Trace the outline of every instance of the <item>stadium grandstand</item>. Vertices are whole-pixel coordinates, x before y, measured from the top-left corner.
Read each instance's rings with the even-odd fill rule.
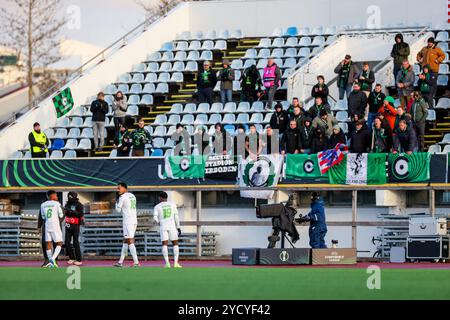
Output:
[[[85,260],[115,260],[123,251],[122,215],[115,210],[118,183],[126,182],[137,207],[136,251],[140,259],[156,260],[163,254],[153,209],[164,190],[178,209],[181,224],[180,255],[185,260],[221,260],[241,264],[240,255],[253,254],[248,248],[267,248],[267,238],[279,251],[285,248],[313,248],[304,260],[259,251],[261,264],[354,264],[362,262],[407,262],[424,260],[436,262],[450,260],[450,255],[422,256],[411,254],[414,219],[448,226],[450,201],[448,154],[450,150],[449,24],[446,2],[439,0],[428,0],[427,10],[418,9],[424,4],[418,0],[387,1],[241,0],[182,2],[158,20],[140,24],[56,85],[56,89],[43,94],[27,106],[17,106],[16,112],[0,124],[1,166],[0,209],[0,260],[41,260],[41,232],[36,227],[39,209],[48,190],[56,190],[64,206],[71,192],[76,191],[84,207],[84,225],[80,232],[81,252]],[[280,204],[296,209],[294,228],[279,235],[270,220],[260,220],[264,206]],[[311,202],[324,204],[328,231],[317,245],[309,228],[314,223],[309,216]],[[342,250],[315,256],[314,249]],[[431,235],[449,243],[446,231]]]

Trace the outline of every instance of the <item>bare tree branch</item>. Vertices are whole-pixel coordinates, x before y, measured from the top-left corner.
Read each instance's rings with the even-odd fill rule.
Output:
[[[40,68],[45,71],[48,66],[60,60],[59,49],[59,33],[68,20],[64,17],[57,16],[61,10],[61,0],[4,0],[10,3],[10,9],[0,8],[0,27],[5,37],[0,43],[16,52],[18,57],[18,61],[22,61],[24,65],[18,65],[19,68],[25,68],[27,81],[29,90],[29,101],[33,100],[33,82],[37,81],[34,70]],[[46,82],[51,82],[45,73],[42,77]]]

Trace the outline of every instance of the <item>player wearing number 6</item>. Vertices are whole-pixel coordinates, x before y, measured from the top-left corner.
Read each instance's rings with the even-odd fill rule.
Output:
[[[134,238],[137,226],[137,221],[136,198],[133,194],[128,192],[128,186],[124,183],[119,183],[118,188],[119,198],[116,204],[116,211],[123,214],[123,234],[124,238],[123,243],[120,259],[114,266],[119,267],[123,267],[123,262],[129,250],[132,256],[134,264],[133,265],[135,268],[140,266],[137,255]]]
[[[165,268],[171,268],[168,255],[168,240],[172,241],[173,245],[174,261],[174,268],[181,268],[181,266],[178,262],[179,258],[179,253],[178,238],[181,234],[180,224],[179,219],[177,208],[175,204],[167,201],[168,197],[167,192],[161,192],[159,196],[160,203],[155,206],[153,214],[155,222],[160,224],[160,233],[162,244],[162,251],[165,262]]]
[[[61,250],[63,242],[60,220],[63,218],[63,211],[61,205],[58,201],[58,197],[56,191],[50,190],[47,193],[47,201],[41,204],[40,215],[42,219],[45,223],[45,231],[46,251],[49,262],[45,267],[53,267],[57,268],[58,266],[56,260]],[[53,247],[52,242],[55,242],[56,248],[52,254]]]

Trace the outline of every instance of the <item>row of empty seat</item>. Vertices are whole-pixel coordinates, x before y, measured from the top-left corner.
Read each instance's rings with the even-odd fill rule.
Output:
[[[317,36],[313,38],[309,37],[303,37],[299,38],[295,37],[290,37],[286,39],[282,38],[277,38],[273,39],[267,38],[262,38],[259,43],[257,47],[260,48],[272,48],[295,47],[299,47],[320,46],[324,44],[327,39],[323,36]]]

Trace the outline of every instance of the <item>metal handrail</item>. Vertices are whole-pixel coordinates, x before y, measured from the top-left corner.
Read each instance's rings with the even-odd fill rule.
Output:
[[[63,79],[58,82],[34,99],[27,105],[19,110],[12,113],[12,116],[0,123],[1,132],[16,122],[15,121],[28,112],[38,107],[40,103],[51,96],[55,92],[62,89],[67,84],[82,76],[84,71],[88,70],[87,66],[91,64],[91,68],[103,62],[105,59],[107,52],[113,52],[113,48],[120,49],[128,44],[127,40],[133,39],[138,35],[146,31],[149,26],[157,23],[177,9],[181,6],[185,5],[185,3],[181,3],[164,15],[155,20],[151,17],[146,19],[138,25],[107,47],[101,51],[82,65],[73,71]],[[142,29],[140,32],[135,32]],[[96,60],[97,62],[93,64]]]
[[[389,56],[383,60],[376,64],[372,69],[374,73],[378,72],[378,71],[393,59]],[[418,40],[421,36],[428,32],[429,32],[430,26],[425,26],[427,27],[420,27],[422,28],[415,36],[412,40],[412,42],[414,42]],[[390,34],[389,30],[395,31],[404,29],[407,30],[411,30],[414,28],[389,28],[390,29],[386,28],[387,29],[379,30],[379,32],[372,32],[375,33],[381,33]],[[329,87],[334,84],[337,80],[339,76],[336,76],[330,80],[327,84],[328,88]],[[352,31],[359,32],[360,30],[355,29],[353,30],[348,30],[343,33],[341,33],[337,36],[339,37],[343,35],[348,35],[348,31]],[[313,99],[311,95],[309,98],[305,100],[305,104],[309,103],[312,99]],[[337,102],[337,100],[330,96],[329,97],[335,102]],[[367,30],[369,29],[364,29]]]

